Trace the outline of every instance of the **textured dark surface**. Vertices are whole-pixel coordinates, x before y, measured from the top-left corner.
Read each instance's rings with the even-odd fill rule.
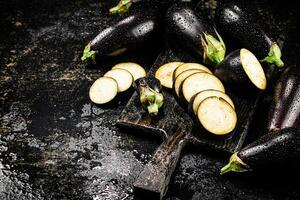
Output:
[[[140,51],[117,58],[100,62],[96,68],[86,67],[79,61],[84,44],[109,24],[117,20],[107,15],[107,9],[116,1],[74,0],[33,0],[29,1],[14,0],[0,2],[0,107],[0,199],[106,199],[110,200],[121,199],[135,199],[133,192],[133,182],[160,142],[150,137],[143,137],[131,130],[121,131],[115,127],[116,120],[132,94],[125,95],[116,108],[105,109],[97,107],[90,103],[87,94],[88,89],[93,81],[105,72],[113,65],[121,61],[135,61],[149,68],[160,51],[162,44],[146,52]],[[190,148],[185,151],[171,181],[167,198],[174,199],[300,199],[299,184],[278,180],[275,176],[269,180],[257,176],[258,182],[253,179],[221,177],[218,170],[228,159],[212,153]],[[283,4],[278,1],[272,1],[272,11],[266,11],[262,18],[267,20],[270,13],[275,15],[274,21],[264,20],[282,38],[294,24],[288,19],[295,19],[296,6]],[[267,98],[259,110],[254,128],[258,131],[262,125],[268,103]],[[259,8],[269,9],[270,5],[263,0]],[[254,130],[247,141],[253,140],[257,135]],[[203,0],[205,9],[214,6]],[[294,45],[289,45],[288,52]]]

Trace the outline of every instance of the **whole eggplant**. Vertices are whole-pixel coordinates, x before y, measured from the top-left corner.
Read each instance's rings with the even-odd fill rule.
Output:
[[[177,2],[183,2],[192,4],[196,4],[199,0],[120,0],[118,4],[114,7],[109,10],[111,14],[117,14],[122,15],[125,13],[127,13],[132,5],[149,5],[153,7],[154,6],[159,9],[162,10],[164,10],[169,6]]]
[[[269,131],[279,130],[290,127],[299,128],[300,126],[300,67],[294,66],[285,70],[283,74],[280,77],[275,86],[274,96],[271,105],[270,109],[269,114],[267,129]]]
[[[164,98],[162,92],[162,87],[160,81],[154,77],[150,76],[151,77],[145,77],[137,79],[134,83],[133,86],[139,95],[140,97],[140,101],[143,107],[147,109],[148,113],[152,116],[154,116],[158,114],[159,113],[159,109],[163,106],[164,100]]]
[[[181,3],[171,6],[168,10],[166,16],[167,36],[176,43],[178,43],[192,54],[202,57],[203,59],[202,61],[208,64],[217,64],[223,60],[226,52],[226,48],[224,43],[221,37],[212,23],[198,12],[197,12],[188,5],[186,4]]]
[[[272,64],[272,63],[279,67],[283,67],[285,65],[281,59],[281,51],[275,40],[270,37],[259,23],[260,19],[257,17],[258,15],[253,8],[249,6],[249,1],[243,0],[226,0],[224,1],[219,1],[216,12],[216,16],[215,19],[217,27],[220,29],[221,33],[225,35],[227,39],[233,42],[241,45],[241,47],[248,49],[256,55],[261,60]]]
[[[254,142],[250,144],[244,148],[239,152],[233,154],[230,159],[229,163],[221,169],[221,175],[229,172],[236,172],[259,171],[273,170],[279,169],[288,170],[298,166],[299,168],[300,160],[300,130],[293,128],[286,129],[275,132],[265,135]]]
[[[136,9],[129,15],[122,19],[118,22],[103,30],[92,40],[87,44],[84,50],[83,55],[81,59],[83,61],[92,61],[95,63],[95,56],[113,56],[118,55],[126,51],[135,49],[144,45],[153,39],[159,31],[159,27],[161,22],[160,16],[157,9],[148,7],[147,10],[147,14],[145,14],[144,9]]]

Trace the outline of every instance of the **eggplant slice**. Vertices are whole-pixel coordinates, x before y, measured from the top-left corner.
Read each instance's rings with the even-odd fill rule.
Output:
[[[118,84],[118,92],[123,92],[129,89],[133,83],[133,77],[129,71],[122,69],[113,69],[104,74],[104,77],[110,77],[114,79],[115,79]]]
[[[179,66],[183,64],[183,62],[172,62],[165,64],[158,68],[155,74],[155,78],[156,78],[161,81],[161,85],[167,88],[172,88],[173,84],[173,73],[176,69]]]
[[[174,71],[173,78],[173,80],[175,80],[177,76],[183,72],[184,71],[191,69],[199,69],[211,74],[213,73],[206,67],[200,64],[196,63],[185,63],[181,65]]]
[[[225,135],[233,131],[237,123],[237,116],[235,111],[231,105],[225,100],[223,98],[217,97],[209,97],[205,99],[200,103],[200,104],[197,111],[197,117],[199,121],[200,126],[204,128],[207,131],[215,135]]]
[[[222,83],[218,78],[211,74],[203,72],[198,72],[187,77],[182,84],[180,90],[180,97],[182,94],[182,96],[188,104],[189,103],[192,97],[197,93],[205,90],[212,89],[218,90],[224,92],[225,92],[225,89]]]
[[[190,69],[185,71],[184,71],[177,76],[174,82],[173,88],[177,96],[179,96],[179,89],[182,83],[185,79],[186,78],[191,75],[198,72],[202,72],[206,73],[206,72],[200,69]]]
[[[196,94],[191,100],[190,104],[191,104],[194,114],[198,113],[197,112],[197,110],[201,102],[205,99],[209,97],[219,97],[223,99],[227,102],[235,109],[234,103],[228,95],[221,91],[209,89],[210,90],[205,90]]]
[[[103,104],[107,103],[111,101],[116,97],[118,90],[118,85],[116,80],[112,78],[108,77],[101,77],[94,82],[90,88],[89,92],[89,96],[92,102],[96,103],[97,104]]]
[[[123,63],[120,63],[115,65],[112,69],[124,69],[130,72],[134,79],[134,81],[138,79],[139,78],[145,77],[146,76],[146,72],[144,68],[138,64],[131,62],[127,62]]]

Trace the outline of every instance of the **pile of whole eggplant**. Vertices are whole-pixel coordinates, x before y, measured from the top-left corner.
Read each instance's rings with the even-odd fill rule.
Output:
[[[93,62],[104,56],[115,56],[130,50],[146,47],[152,44],[165,25],[165,34],[170,43],[175,43],[198,59],[199,63],[206,64],[207,68],[199,64],[185,63],[169,63],[159,68],[156,73],[154,79],[143,78],[136,81],[134,85],[138,92],[142,91],[144,87],[149,88],[153,92],[160,92],[160,84],[167,88],[173,88],[175,96],[190,104],[190,110],[198,114],[198,118],[211,123],[208,119],[215,117],[207,114],[210,108],[220,105],[220,110],[224,110],[226,105],[233,113],[234,109],[234,102],[225,94],[223,85],[233,87],[237,86],[241,90],[265,90],[267,86],[266,69],[272,65],[280,68],[284,66],[281,56],[281,51],[275,39],[269,36],[259,23],[259,13],[246,5],[250,1],[238,0],[226,0],[218,2],[214,22],[209,20],[193,7],[197,1],[187,0],[170,0],[166,1],[146,0],[121,0],[119,4],[109,11],[113,14],[122,15],[121,20],[115,24],[103,30],[92,40],[85,47],[82,61]],[[269,114],[267,129],[268,133],[240,151],[233,154],[230,159],[230,163],[221,169],[221,174],[229,172],[242,172],[254,170],[281,167],[289,165],[298,165],[300,161],[300,134],[299,130],[300,120],[300,69],[295,66],[286,69],[277,82],[274,91],[273,99]],[[114,83],[115,92],[109,98],[105,98],[105,88],[99,94],[95,93],[98,102],[106,102],[118,92],[118,84],[113,81],[114,77],[108,75],[103,80],[105,84]],[[160,102],[155,104],[155,116],[163,103],[163,96],[157,95]],[[225,44],[233,44],[239,48],[227,54]],[[133,84],[133,79],[128,75],[128,83],[123,78],[123,86]],[[154,107],[149,108],[149,100],[143,100],[141,94],[141,102],[148,105],[148,110]],[[226,117],[231,116],[227,113],[221,113],[225,115],[219,123],[223,123]],[[208,84],[204,80],[211,81],[211,86],[202,86]],[[114,73],[116,80],[120,73]],[[124,71],[126,67],[118,71]],[[101,100],[101,94],[105,100]],[[220,98],[224,103],[220,104]]]

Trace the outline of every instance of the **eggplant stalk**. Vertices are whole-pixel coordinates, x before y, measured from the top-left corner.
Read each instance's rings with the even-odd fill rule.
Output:
[[[218,39],[214,38],[212,35],[205,33],[204,34],[204,39],[203,37],[201,38],[202,44],[204,48],[204,52],[203,57],[205,63],[213,62],[211,63],[216,64],[217,64],[221,62],[224,58],[226,53],[226,47],[221,37],[215,29],[216,36],[217,34]]]
[[[128,12],[130,7],[131,7],[132,3],[132,0],[120,0],[120,2],[114,7],[109,10],[110,14],[114,15],[117,14],[121,16],[122,15],[123,15]]]
[[[81,58],[82,61],[89,62],[91,59],[93,63],[96,64],[95,55],[96,57],[96,51],[91,50],[90,44],[87,44],[85,48],[83,54]]]
[[[140,89],[140,100],[143,106],[146,107],[150,115],[155,116],[158,114],[159,108],[161,108],[163,104],[163,101],[164,99],[162,94],[154,90],[148,86],[142,86]]]
[[[246,172],[251,170],[249,166],[246,164],[238,157],[237,152],[230,157],[230,162],[221,169],[221,175],[222,175],[229,172]]]
[[[267,57],[266,57],[262,60],[260,61],[265,62],[272,64],[274,64],[278,67],[283,67],[284,65],[283,61],[281,59],[281,51],[278,45],[274,42],[271,47]]]

